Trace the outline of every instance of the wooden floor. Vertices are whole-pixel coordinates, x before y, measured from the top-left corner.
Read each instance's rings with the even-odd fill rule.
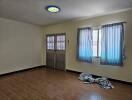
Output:
[[[0,100],[132,100],[132,86],[120,83],[112,82],[115,87],[114,89],[106,90],[99,87],[99,86],[95,84],[87,85],[89,84],[84,84],[79,80],[78,79],[78,75],[74,73],[68,72],[58,71],[54,71],[50,69],[41,68],[37,68],[39,69],[30,70],[13,74],[6,75],[4,76],[0,76]]]

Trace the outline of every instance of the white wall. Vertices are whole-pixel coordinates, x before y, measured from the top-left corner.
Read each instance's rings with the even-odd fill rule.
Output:
[[[1,18],[0,19],[0,74],[6,73],[19,70],[33,67],[41,65],[41,31],[40,27],[33,25],[25,23],[12,20]]]
[[[83,20],[76,20],[62,23],[53,25],[49,25],[44,27],[43,28],[44,35],[48,34],[59,33],[66,33],[67,44],[66,45],[66,69],[72,70],[76,71],[87,72],[97,75],[104,76],[111,78],[125,81],[132,82],[132,10],[128,11],[127,11],[114,14],[106,15],[92,18]],[[125,31],[125,41],[126,57],[127,57],[125,61],[124,62],[124,67],[112,66],[96,65],[77,61],[76,57],[77,33],[77,28],[84,27],[90,27],[94,26],[101,25],[118,22],[122,22],[120,21],[125,21],[127,22],[125,26],[126,26]],[[44,53],[44,64],[46,60],[46,53]],[[69,43],[68,45],[68,41],[69,39]],[[46,51],[44,48],[44,52]]]

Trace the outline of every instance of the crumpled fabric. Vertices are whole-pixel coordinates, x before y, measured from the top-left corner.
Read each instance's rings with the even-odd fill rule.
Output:
[[[102,88],[106,89],[110,89],[114,88],[114,87],[110,81],[105,77],[94,78],[92,75],[93,74],[85,73],[81,73],[79,77],[79,80],[83,81],[85,84],[89,84],[96,83]]]

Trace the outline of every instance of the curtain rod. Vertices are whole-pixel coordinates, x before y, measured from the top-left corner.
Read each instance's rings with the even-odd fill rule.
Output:
[[[124,21],[122,22],[118,22],[105,24],[101,25],[93,26],[90,27],[100,27],[105,25],[109,25],[121,23],[126,24],[128,22]]]
[[[105,24],[104,25],[100,25],[100,26],[109,25],[121,23],[125,24],[126,23],[128,22],[124,21],[122,22],[118,22]]]
[[[77,28],[80,29],[87,28],[100,27],[106,25],[116,24],[121,23],[126,24],[128,22],[125,21],[121,21],[123,22],[118,22],[105,24],[101,25],[93,26],[83,27]]]

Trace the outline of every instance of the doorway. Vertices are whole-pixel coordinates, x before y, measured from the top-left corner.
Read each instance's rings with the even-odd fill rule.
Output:
[[[66,45],[65,41],[66,41],[65,33],[61,34],[56,34],[46,35],[46,66],[50,68],[62,70],[65,70],[65,55]]]

